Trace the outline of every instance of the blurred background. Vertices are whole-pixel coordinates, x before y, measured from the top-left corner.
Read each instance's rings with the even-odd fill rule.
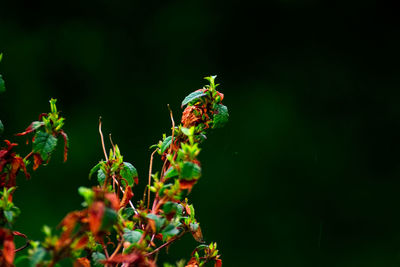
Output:
[[[58,107],[67,119],[65,127],[71,142],[68,163],[62,164],[62,148],[49,165],[36,171],[28,182],[21,175],[15,201],[22,211],[17,223],[18,230],[37,240],[44,238],[40,230],[44,223],[54,228],[68,211],[79,209],[82,199],[77,192],[78,187],[96,184],[87,178],[89,170],[103,157],[98,131],[98,117],[103,116],[103,133],[112,133],[113,139],[120,147],[125,159],[137,167],[141,184],[134,192],[138,198],[142,195],[149,163],[149,146],[157,142],[171,128],[167,105],[171,105],[177,122],[181,117],[180,103],[186,95],[206,84],[203,76],[216,75],[230,112],[230,123],[224,128],[210,133],[201,153],[203,176],[190,195],[207,242],[217,241],[225,266],[400,266],[400,156],[400,135],[399,22],[396,8],[374,1],[328,1],[324,4],[314,1],[275,0],[262,3],[247,1],[147,1],[2,1],[0,7],[0,50],[4,55],[0,70],[6,82],[7,92],[0,96],[0,119],[5,123],[5,137],[19,143],[21,151],[26,151],[25,138],[12,135],[25,129],[40,113],[49,111],[48,99],[58,98]],[[189,236],[170,248],[169,255],[161,256],[169,263],[188,256],[197,243]]]

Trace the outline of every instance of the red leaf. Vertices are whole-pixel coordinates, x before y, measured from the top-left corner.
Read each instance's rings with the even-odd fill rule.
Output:
[[[199,264],[197,260],[195,259],[197,258],[192,257],[194,258],[191,258],[185,267],[199,267]]]
[[[104,214],[105,209],[105,205],[104,203],[100,201],[95,201],[90,207],[88,211],[89,212],[88,216],[90,229],[95,235],[99,230],[100,228],[102,223],[102,219]]]
[[[75,267],[90,267],[91,265],[90,266],[90,261],[86,258],[82,257],[77,259],[76,260],[73,265]]]
[[[197,231],[192,231],[192,233],[191,231],[192,235],[197,242],[204,242],[203,237],[203,236],[200,225],[199,224],[196,230]]]
[[[134,252],[130,254],[118,254],[102,262],[108,264],[128,263],[130,267],[131,266],[150,267],[156,267],[155,263],[145,258],[143,255],[136,252]]]
[[[189,128],[194,125],[201,119],[201,113],[202,115],[201,109],[198,108],[194,106],[187,106],[184,111],[182,115],[181,123],[182,123],[184,127]],[[196,115],[197,112],[200,115]]]
[[[35,131],[37,129],[43,126],[45,124],[42,122],[34,121],[36,122],[33,122],[26,128],[24,132],[21,133],[17,133],[16,136],[22,136],[30,133]]]
[[[221,102],[224,98],[224,94],[219,92],[218,90],[217,92],[221,99]]]
[[[186,180],[183,179],[179,180],[180,185],[180,189],[184,190],[186,189],[190,190],[188,191],[190,192],[192,188],[197,181],[196,179],[190,180]]]
[[[47,117],[49,115],[46,113],[41,113],[39,116],[39,121],[41,121],[43,117]]]
[[[13,150],[11,149],[19,144],[16,143],[12,143],[8,140],[4,140],[7,145],[7,150],[9,151]]]
[[[27,236],[24,234],[17,231],[13,231],[13,235],[15,236],[19,236],[24,238],[27,239]]]
[[[130,186],[128,186],[125,188],[125,192],[121,201],[120,207],[118,208],[124,207],[128,204],[130,200],[133,196],[134,195],[132,191]]]
[[[116,194],[112,193],[107,193],[103,196],[109,201],[110,201],[111,205],[114,210],[118,211],[118,210],[120,206],[119,200]]]
[[[67,134],[62,130],[61,129],[60,133],[64,140],[64,162],[68,161],[67,160],[67,156],[69,147],[69,143]]]
[[[86,235],[85,235],[81,237],[77,243],[75,247],[76,251],[77,250],[84,248],[87,244],[89,240],[88,236]]]
[[[222,260],[220,259],[216,259],[215,262],[214,267],[221,267],[222,265]]]
[[[34,159],[34,163],[33,170],[39,169],[38,168],[43,162],[42,158],[41,158],[40,154],[36,153],[33,154]]]
[[[79,211],[75,211],[67,214],[64,218],[60,224],[63,228],[63,232],[60,239],[59,238],[59,243],[58,245],[62,246],[64,242],[65,241],[69,239],[71,234],[75,228],[76,224],[86,215],[85,212]]]
[[[13,236],[8,229],[0,229],[1,231],[0,236],[3,236],[3,246],[2,253],[5,260],[8,264],[12,264],[14,260],[15,254],[15,245],[13,241]]]
[[[21,161],[16,158],[13,158],[10,163],[11,165],[11,167],[8,174],[9,180],[8,178],[7,184],[7,188],[12,187],[16,185],[16,177],[19,170],[21,166]]]
[[[30,177],[30,175],[27,171],[26,166],[22,158],[20,157],[18,157],[14,158],[20,161],[20,167],[23,171],[27,179],[31,178]]]
[[[156,225],[154,220],[150,219],[148,219],[148,223],[150,226],[154,234],[155,232],[156,234]]]

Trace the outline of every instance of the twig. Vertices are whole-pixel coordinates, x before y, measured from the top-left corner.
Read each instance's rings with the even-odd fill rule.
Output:
[[[174,141],[174,140],[175,124],[172,111],[169,104],[167,104],[168,109],[169,109],[171,121],[172,123],[172,128],[171,143],[169,148],[169,152],[168,153],[170,154],[172,150],[172,148]]]
[[[112,145],[114,154],[115,156],[115,146],[112,140],[111,134],[110,132],[109,137],[110,141]]]
[[[103,134],[101,129],[102,123],[101,119],[102,119],[100,115],[99,120],[99,131],[101,138],[102,146],[106,161],[108,161],[108,158],[105,147]]]
[[[110,257],[109,259],[112,259],[118,252],[122,245],[122,243],[120,242],[117,247],[113,253]]]
[[[106,258],[109,259],[109,253],[108,255],[107,247],[104,243],[103,241],[102,244],[102,245]]]
[[[154,150],[152,154],[151,153],[150,162],[149,170],[148,185],[148,194],[147,199],[148,197],[147,202],[147,209],[149,209],[150,201],[150,191],[151,181],[152,169],[153,159],[154,155],[157,150],[158,149]]]
[[[22,250],[26,248],[30,245],[30,241],[26,235],[22,233],[15,231],[13,231],[13,235],[15,236],[19,236],[24,238],[26,242],[24,246],[23,244],[23,246],[19,248],[14,250],[14,252],[17,252]]]
[[[152,242],[153,242],[155,235],[156,234],[153,234],[149,243],[148,247],[150,247]]]
[[[24,160],[26,160],[33,155],[33,151],[32,151],[24,157]]]
[[[183,231],[183,232],[174,238],[173,238],[167,242],[161,245],[157,248],[153,250],[154,251],[148,253],[143,256],[147,257],[150,256],[164,247],[167,246],[173,242],[181,238],[186,232],[187,231]]]

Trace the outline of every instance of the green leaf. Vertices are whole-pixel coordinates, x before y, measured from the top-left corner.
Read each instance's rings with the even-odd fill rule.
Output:
[[[193,221],[195,217],[195,211],[192,203],[191,205],[189,205],[190,213],[190,217]]]
[[[1,62],[3,57],[3,53],[0,53],[0,62]]]
[[[218,104],[217,107],[215,115],[214,113],[213,122],[213,128],[220,128],[224,126],[228,121],[229,117],[228,108],[225,106],[221,104]]]
[[[44,125],[44,123],[40,121],[35,121],[33,122],[32,122],[30,126],[33,131],[37,130],[38,129]]]
[[[48,160],[50,155],[54,150],[57,144],[57,139],[53,136],[45,132],[40,131],[35,135],[35,139],[33,143],[33,152],[38,153],[39,153],[43,160],[46,161]]]
[[[43,260],[46,255],[46,250],[44,248],[40,247],[39,247],[35,249],[33,253],[30,257],[30,265],[31,267],[35,267]]]
[[[174,167],[170,166],[172,167],[169,167],[167,171],[165,172],[164,177],[165,178],[167,179],[168,178],[174,177],[179,175],[178,169],[177,171]]]
[[[29,260],[29,256],[25,255],[20,255],[22,256],[18,256],[14,261],[14,265],[17,266],[18,264],[18,267],[20,263],[24,260]]]
[[[196,164],[192,162],[184,162],[182,167],[181,169],[181,173],[180,178],[187,180],[191,180],[199,178],[201,174],[201,167]]]
[[[12,211],[8,211],[4,210],[3,213],[8,222],[11,223],[13,222],[13,213]]]
[[[216,75],[212,76],[204,77],[204,79],[209,81],[210,82],[210,86],[208,86],[214,89],[216,87],[215,82],[215,78],[218,76]]]
[[[154,214],[149,214],[145,217],[147,218],[155,221],[155,222],[157,233],[164,224],[166,220],[164,219],[166,218],[161,218]]]
[[[1,120],[0,121],[0,136],[4,131],[4,126]]]
[[[168,237],[172,237],[177,235],[178,233],[179,235],[179,230],[174,226],[176,225],[170,224],[166,226],[162,232],[164,242]]]
[[[100,169],[98,170],[97,179],[99,184],[102,185],[104,184],[106,176],[105,175],[105,174],[102,169]]]
[[[0,75],[0,93],[5,92],[6,88],[5,87],[5,83],[3,79],[1,73]]]
[[[128,182],[129,186],[133,186],[134,184],[134,179],[138,177],[138,174],[136,169],[131,163],[127,162],[123,162],[123,168],[120,173],[122,177],[126,179]],[[122,184],[126,187],[125,182],[126,181],[122,180]]]
[[[204,92],[200,91],[196,91],[191,93],[183,100],[181,105],[182,107],[189,103],[202,97],[206,95]]]
[[[106,258],[104,254],[99,252],[93,252],[92,254],[92,258],[94,262],[94,266],[99,267],[103,267],[104,265],[104,264],[100,262],[107,259]]]
[[[134,209],[130,207],[126,208],[125,207],[122,211],[122,216],[124,219],[128,219],[130,217],[134,214]]]
[[[85,206],[89,206],[93,202],[95,194],[94,193],[90,188],[83,187],[79,187],[78,191],[81,196],[85,199]]]
[[[49,226],[45,225],[42,227],[42,232],[44,233],[46,237],[50,237],[52,232],[51,228]]]
[[[182,210],[179,209],[179,204],[174,202],[168,201],[162,207],[164,214],[176,213],[180,214],[182,213]],[[180,210],[180,213],[179,212]]]
[[[113,226],[117,221],[118,219],[118,215],[116,211],[111,208],[106,207],[104,213],[102,220],[101,230],[106,230]]]
[[[91,176],[97,171],[98,171],[103,163],[103,161],[101,161],[93,167],[90,171],[89,175],[89,179],[91,179]]]
[[[197,251],[203,250],[209,247],[207,246],[209,245],[203,244],[198,245],[195,249]]]
[[[170,145],[172,140],[172,136],[169,136],[165,138],[161,145],[161,149],[160,147],[161,153],[165,153],[164,152]]]
[[[194,133],[194,127],[190,128],[191,129],[183,127],[182,126],[181,131],[187,136],[192,136]]]
[[[197,231],[198,227],[199,229],[199,224],[197,223],[190,223],[189,228],[190,226],[190,231],[194,232]]]
[[[133,244],[133,243],[137,243],[141,238],[142,234],[143,233],[137,230],[130,230],[126,228],[125,227],[123,236],[125,240]]]

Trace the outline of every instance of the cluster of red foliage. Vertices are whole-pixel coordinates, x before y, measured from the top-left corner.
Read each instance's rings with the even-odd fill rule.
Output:
[[[23,172],[28,179],[27,167],[30,163],[29,159],[33,158],[33,170],[48,163],[60,136],[64,139],[64,161],[67,161],[68,137],[63,130],[64,118],[60,117],[55,104],[56,100],[50,100],[51,112],[39,115],[39,120],[31,123],[26,130],[16,136],[32,135],[32,151],[23,158],[14,152],[15,144],[6,140],[7,147],[0,149],[0,187],[3,191],[0,198],[0,267],[13,267],[15,253],[31,244],[28,258],[32,266],[56,266],[61,260],[71,259],[75,267],[105,266],[140,267],[155,267],[159,250],[168,247],[188,232],[198,243],[185,267],[198,267],[212,261],[215,267],[221,267],[222,263],[216,243],[204,244],[202,230],[196,218],[193,205],[189,203],[187,197],[201,176],[201,166],[198,156],[200,152],[199,144],[206,139],[206,129],[223,127],[228,119],[228,110],[222,103],[224,95],[216,90],[215,77],[207,77],[211,85],[195,91],[187,96],[182,103],[185,108],[182,115],[181,124],[176,126],[170,110],[172,124],[171,136],[164,135],[162,140],[151,147],[156,148],[151,155],[147,190],[142,199],[133,204],[133,187],[139,182],[136,168],[130,163],[124,161],[118,146],[113,144],[109,154],[106,153],[100,121],[99,128],[105,158],[92,168],[89,178],[96,173],[99,185],[91,188],[79,187],[79,192],[84,198],[83,209],[69,212],[60,223],[58,233],[53,233],[49,227],[44,228],[45,238],[43,242],[29,241],[25,235],[13,230],[13,220],[19,213],[19,209],[13,205],[12,198],[18,173]],[[164,163],[160,172],[153,173],[152,164],[156,152]],[[23,248],[15,249],[14,236],[20,236],[26,239],[27,243]]]

